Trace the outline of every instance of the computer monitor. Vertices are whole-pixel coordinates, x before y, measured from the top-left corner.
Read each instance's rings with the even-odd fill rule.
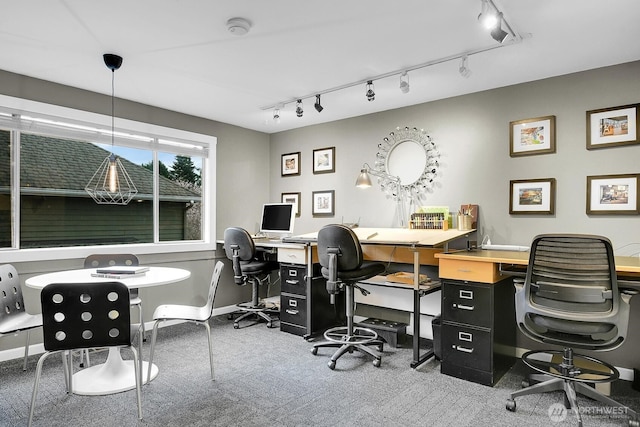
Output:
[[[260,232],[268,236],[273,236],[282,237],[293,234],[295,216],[294,205],[289,203],[269,203],[263,205],[260,229]]]

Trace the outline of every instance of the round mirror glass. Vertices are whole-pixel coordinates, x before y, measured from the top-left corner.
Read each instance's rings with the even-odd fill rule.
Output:
[[[424,148],[419,142],[412,140],[403,140],[394,145],[390,150],[387,156],[386,166],[388,175],[397,176],[403,186],[410,185],[418,181],[422,175],[427,165],[427,154]]]

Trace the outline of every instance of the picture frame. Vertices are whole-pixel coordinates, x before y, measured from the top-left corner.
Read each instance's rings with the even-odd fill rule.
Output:
[[[640,205],[638,197],[638,188],[640,184],[640,174],[618,174],[614,175],[587,176],[586,215],[636,215],[640,213]]]
[[[326,147],[328,148],[314,149],[313,152],[313,173],[316,174],[331,173],[335,172],[335,147]]]
[[[293,153],[282,154],[281,159],[281,176],[293,176],[300,175],[300,152],[295,152]]]
[[[551,215],[555,214],[555,196],[556,182],[555,178],[542,178],[540,179],[510,180],[509,211],[510,215],[529,214],[542,214]]]
[[[551,115],[547,116],[527,119],[515,121],[511,121],[509,130],[510,140],[510,156],[514,157],[554,153],[556,152],[555,129],[555,116]]]
[[[315,217],[325,217],[334,216],[335,210],[335,190],[326,190],[322,191],[312,191],[312,215]]]
[[[300,201],[301,193],[299,192],[290,192],[286,193],[281,193],[281,202],[284,203],[292,203],[294,206],[295,216],[298,217],[300,216]]]
[[[640,119],[640,104],[632,104],[623,106],[587,111],[586,116],[587,121],[586,146],[587,150],[615,147],[629,145],[640,144],[640,129],[638,126]]]

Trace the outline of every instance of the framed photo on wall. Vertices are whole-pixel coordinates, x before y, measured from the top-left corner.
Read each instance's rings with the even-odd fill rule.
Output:
[[[300,197],[301,193],[299,192],[294,192],[292,193],[282,193],[281,196],[281,202],[284,203],[292,203],[294,206],[295,215],[298,217],[300,216]]]
[[[327,190],[325,191],[316,191],[312,192],[312,214],[314,217],[327,216],[334,216],[335,208],[335,190]]]
[[[597,214],[614,215],[636,215],[640,213],[640,208],[638,196],[638,188],[640,181],[640,174],[620,174],[616,175],[587,176],[587,198],[586,213],[589,215]]]
[[[289,176],[300,175],[300,152],[284,154],[281,157],[281,176]]]
[[[315,149],[313,151],[313,174],[331,173],[335,172],[335,147],[327,147],[329,148]]]
[[[540,117],[510,122],[510,156],[513,157],[552,153],[556,153],[555,138],[555,116]]]
[[[520,214],[546,214],[553,215],[555,212],[555,192],[556,180],[553,178],[545,178],[541,179],[517,180],[510,180],[509,213],[513,215]]]
[[[640,144],[640,134],[638,126],[638,122],[640,119],[640,104],[633,104],[624,106],[587,111],[587,150],[613,147],[625,145]]]

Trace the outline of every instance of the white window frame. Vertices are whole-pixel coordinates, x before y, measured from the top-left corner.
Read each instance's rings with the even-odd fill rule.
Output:
[[[202,229],[202,241],[161,242],[120,245],[105,245],[52,248],[17,249],[13,248],[0,248],[0,255],[4,262],[42,261],[63,259],[82,258],[91,253],[110,253],[124,250],[141,255],[215,250],[216,244],[215,220],[216,204],[215,192],[216,184],[216,153],[217,137],[191,132],[120,118],[116,118],[116,133],[120,130],[138,135],[154,135],[161,139],[197,144],[208,148],[208,156],[203,156],[202,170],[205,179],[202,183],[203,206]],[[97,126],[111,129],[111,116],[110,116],[12,97],[0,95],[0,106],[10,109],[26,116],[37,114],[41,116],[55,117],[72,122],[93,123]],[[12,190],[12,212],[19,214],[19,177],[14,182]],[[134,145],[138,148],[154,150],[154,165],[157,158],[156,151],[163,151],[163,147],[154,142],[147,145]],[[12,233],[16,233],[20,226],[19,221],[14,220]],[[158,209],[154,209],[154,224],[158,223]],[[154,194],[154,203],[157,203],[157,189],[155,185]],[[12,159],[19,164],[19,159]],[[107,141],[111,143],[110,134]],[[99,143],[99,138],[94,138]]]

